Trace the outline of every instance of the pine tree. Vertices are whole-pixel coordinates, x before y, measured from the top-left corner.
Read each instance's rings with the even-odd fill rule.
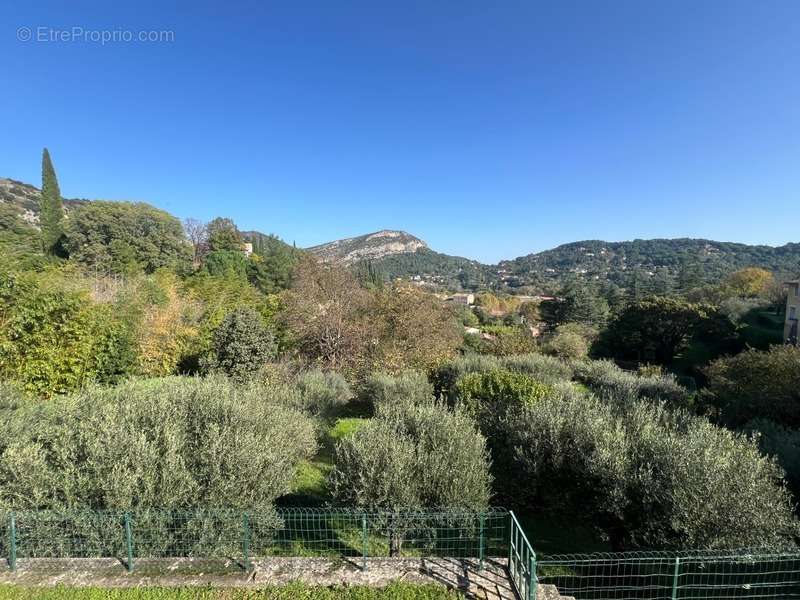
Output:
[[[46,254],[57,254],[63,232],[63,222],[64,212],[58,183],[48,150],[44,147],[42,158],[42,186],[40,200],[40,218],[41,234],[43,249]]]

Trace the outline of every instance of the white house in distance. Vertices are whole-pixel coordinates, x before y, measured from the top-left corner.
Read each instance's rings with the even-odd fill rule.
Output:
[[[793,345],[798,345],[798,317],[800,317],[800,280],[784,282],[787,289],[787,300],[783,338],[785,343]]]

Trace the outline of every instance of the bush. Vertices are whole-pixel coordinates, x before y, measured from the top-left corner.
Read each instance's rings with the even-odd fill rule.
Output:
[[[377,413],[384,408],[399,405],[411,405],[428,402],[433,402],[434,396],[433,387],[422,372],[416,371],[407,371],[394,376],[383,373],[375,373],[369,376],[362,385],[360,397],[371,404]]]
[[[556,358],[540,354],[522,354],[502,358],[500,362],[502,368],[526,374],[540,382],[550,384],[565,380],[569,380],[573,374],[571,366],[567,363]]]
[[[572,376],[572,368],[570,364],[553,357],[540,354],[523,354],[499,357],[476,354],[468,354],[452,361],[442,366],[433,373],[432,378],[436,395],[445,397],[455,402],[455,387],[458,380],[467,373],[478,373],[501,369],[525,374],[542,383],[551,384],[564,380],[569,380]]]
[[[482,351],[489,354],[499,356],[505,356],[535,352],[537,348],[536,338],[523,326],[512,326],[505,325],[501,326],[486,326],[483,330],[491,335],[491,339],[485,341],[482,346]]]
[[[221,372],[240,381],[253,376],[264,363],[276,355],[276,343],[273,335],[263,323],[258,313],[251,308],[237,308],[230,312],[224,319],[214,334],[212,345],[212,356],[208,357],[205,365],[207,370],[213,372]]]
[[[0,345],[0,377],[20,382],[27,392],[43,397],[69,392],[94,381],[113,383],[132,373],[135,369],[136,353],[133,325],[121,317],[123,307],[110,304],[96,304],[91,301],[87,290],[80,289],[84,281],[68,272],[52,271],[42,274],[0,275]]]
[[[749,350],[734,356],[715,360],[705,371],[708,381],[708,391],[714,404],[719,408],[721,421],[733,427],[738,427],[755,418],[767,419],[791,428],[800,428],[800,348],[791,346],[774,346],[769,351]]]
[[[313,369],[297,374],[296,385],[301,397],[304,409],[311,414],[318,415],[322,414],[337,406],[347,403],[353,396],[350,388],[343,376],[335,372]]]
[[[745,437],[717,427],[700,418],[667,411],[661,406],[630,397],[623,411],[589,394],[551,394],[538,401],[534,407],[521,405],[505,415],[504,441],[513,447],[518,479],[525,482],[526,503],[564,510],[601,529],[617,550],[636,547],[669,548],[791,547],[798,530],[788,491],[781,484],[781,471],[774,460],[761,456],[755,443]]]
[[[550,390],[549,386],[539,382],[527,375],[498,369],[487,372],[466,374],[459,379],[456,385],[456,392],[458,405],[473,413],[477,412],[483,403],[506,405],[532,404],[547,394]]]
[[[544,351],[548,353],[563,359],[575,359],[584,358],[589,354],[590,343],[589,339],[584,332],[586,328],[578,323],[568,323],[558,327],[554,333],[544,344]]]
[[[757,419],[748,423],[743,429],[747,433],[756,434],[760,449],[766,455],[775,457],[785,472],[786,479],[796,498],[800,497],[800,430],[788,428],[765,419]]]
[[[476,430],[474,422],[464,414],[451,412],[441,405],[431,403],[414,405],[405,404],[389,407],[356,431],[338,442],[335,451],[335,466],[329,478],[334,498],[347,506],[385,510],[457,507],[479,510],[488,506],[491,480],[484,437]]]
[[[576,379],[585,384],[600,397],[611,402],[624,402],[631,398],[644,399],[666,402],[675,407],[690,407],[693,401],[693,396],[687,389],[680,385],[675,377],[671,374],[649,375],[640,375],[620,369],[611,361],[591,360],[573,362]],[[651,369],[643,373],[655,372]]]
[[[198,378],[171,377],[125,383],[111,389],[92,387],[76,395],[55,399],[47,403],[25,403],[15,408],[0,408],[0,507],[48,509],[86,508],[95,509],[184,509],[225,507],[269,510],[275,498],[289,491],[299,461],[310,457],[315,449],[313,424],[300,413],[286,407],[269,404],[264,389],[257,385],[237,386],[222,377]]]

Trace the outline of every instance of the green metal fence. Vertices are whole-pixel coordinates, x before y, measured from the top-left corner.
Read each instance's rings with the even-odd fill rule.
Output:
[[[800,599],[800,553],[757,550],[721,552],[662,552],[537,556],[513,512],[493,508],[484,512],[456,511],[367,511],[324,509],[287,508],[261,511],[206,510],[192,511],[19,511],[0,514],[0,573],[57,573],[78,570],[107,576],[132,571],[155,575],[193,573],[200,567],[204,573],[240,573],[271,557],[320,557],[343,558],[366,570],[370,559],[388,557],[442,557],[472,560],[480,569],[489,558],[497,565],[506,561],[508,573],[520,600],[534,600],[545,585],[554,585],[562,596],[583,600],[625,600]]]
[[[479,512],[456,511],[429,512],[405,511],[393,512],[288,508],[264,511],[207,510],[203,511],[16,511],[0,515],[0,556],[7,557],[0,570],[59,571],[68,568],[139,569],[142,565],[152,570],[164,559],[187,559],[171,564],[172,573],[176,567],[195,568],[200,563],[213,563],[215,570],[249,570],[253,561],[269,557],[346,557],[366,569],[369,558],[430,556],[477,559],[480,564],[488,557],[506,555],[509,513],[501,508]]]
[[[562,596],[571,596],[579,600],[694,600],[727,599],[785,599],[800,598],[800,554],[773,552],[758,550],[740,550],[729,552],[661,552],[544,556],[539,559],[536,566],[538,583],[555,585]]]

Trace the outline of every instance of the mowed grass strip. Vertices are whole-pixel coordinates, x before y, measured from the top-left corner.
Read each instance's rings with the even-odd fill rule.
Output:
[[[22,599],[45,600],[185,600],[193,599],[210,600],[463,600],[464,596],[457,592],[435,584],[421,585],[394,583],[382,588],[374,588],[362,586],[344,587],[320,587],[298,584],[260,589],[225,589],[205,587],[163,588],[156,587],[114,588],[87,587],[83,588],[60,586],[49,588],[37,588],[7,585],[0,586],[0,600]]]

